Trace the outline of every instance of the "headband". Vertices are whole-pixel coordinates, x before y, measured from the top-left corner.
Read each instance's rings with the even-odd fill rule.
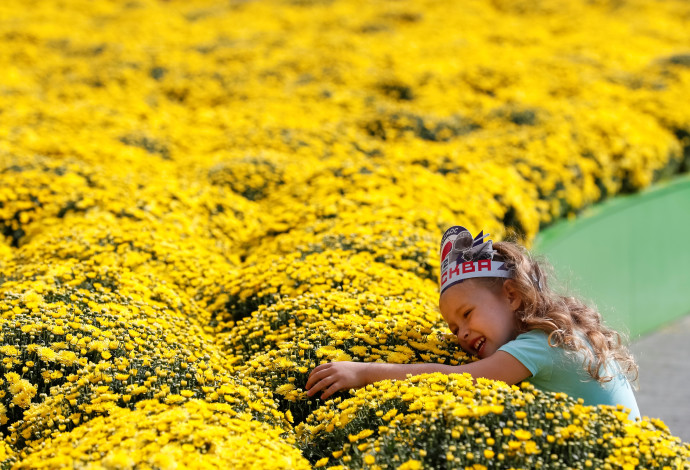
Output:
[[[482,230],[474,239],[470,232],[462,226],[453,226],[446,231],[442,237],[440,253],[441,264],[440,279],[440,288],[441,294],[449,287],[470,278],[487,277],[512,278],[510,272],[503,261],[493,248],[491,240],[483,241],[489,234],[484,235]]]

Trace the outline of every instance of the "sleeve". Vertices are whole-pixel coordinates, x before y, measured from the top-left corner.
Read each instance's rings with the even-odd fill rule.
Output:
[[[533,330],[519,335],[516,339],[508,342],[498,349],[504,351],[516,358],[519,361],[529,370],[533,378],[538,378],[546,381],[550,380],[552,373],[554,361],[553,349],[548,343],[548,337],[546,333],[540,330]]]

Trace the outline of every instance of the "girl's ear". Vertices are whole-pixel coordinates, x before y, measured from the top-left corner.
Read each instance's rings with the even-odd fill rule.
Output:
[[[520,307],[522,303],[522,297],[520,293],[517,289],[517,286],[514,280],[508,278],[503,284],[503,292],[508,300],[510,306],[513,311],[517,311]]]

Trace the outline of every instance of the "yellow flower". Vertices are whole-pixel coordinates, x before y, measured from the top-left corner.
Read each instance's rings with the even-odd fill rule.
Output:
[[[10,380],[9,392],[13,395],[12,403],[22,408],[28,408],[33,398],[37,392],[37,387],[32,384],[27,380],[14,378],[14,380]],[[10,374],[6,374],[7,378]]]
[[[17,356],[21,353],[20,352],[15,346],[11,345],[5,345],[0,347],[0,353],[1,353],[6,356]]]
[[[370,436],[374,433],[374,431],[370,429],[364,429],[359,433],[355,435],[349,435],[348,438],[350,442],[355,442],[361,439],[363,439]]]
[[[0,425],[4,425],[6,424],[8,420],[7,413],[7,409],[4,404],[0,403]]]
[[[400,470],[420,470],[423,468],[422,463],[421,461],[413,459],[410,459],[398,467],[399,469]]]
[[[57,355],[57,362],[61,364],[66,366],[70,366],[74,364],[77,360],[77,355],[73,352],[65,349],[60,351]]]
[[[46,347],[38,347],[36,351],[40,359],[47,362],[54,362],[58,357],[58,353],[57,353],[51,349]]]

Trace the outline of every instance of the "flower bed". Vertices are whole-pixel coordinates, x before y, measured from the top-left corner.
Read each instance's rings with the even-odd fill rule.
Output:
[[[474,232],[485,228],[495,240],[514,235],[529,243],[541,227],[613,195],[637,190],[690,167],[690,110],[685,105],[690,79],[686,2],[467,1],[455,15],[440,1],[301,1],[219,2],[214,0],[41,2],[29,8],[19,0],[0,3],[0,268],[0,468],[73,467],[230,467],[239,463],[255,468],[479,468],[503,466],[565,468],[686,467],[690,449],[654,418],[630,423],[621,409],[587,407],[565,396],[483,380],[474,388],[466,376],[427,375],[396,382],[383,382],[325,401],[307,398],[303,388],[310,369],[321,362],[337,360],[464,363],[474,359],[461,352],[437,311],[437,246],[442,230],[459,221]]]

